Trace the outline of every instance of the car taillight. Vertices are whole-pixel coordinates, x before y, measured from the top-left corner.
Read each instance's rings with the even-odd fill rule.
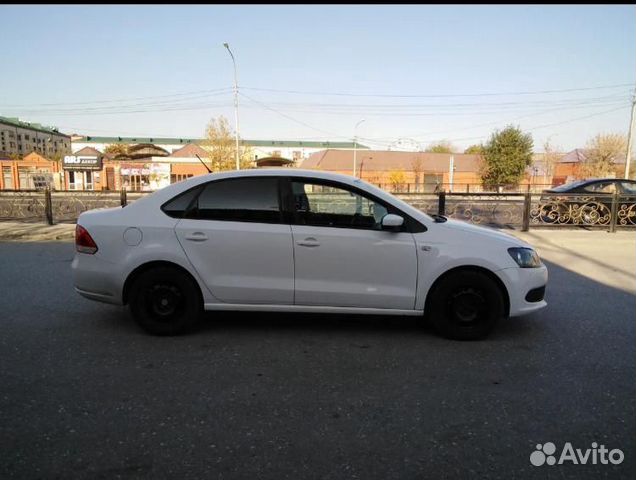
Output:
[[[93,254],[97,252],[98,248],[96,244],[92,238],[89,233],[85,228],[78,224],[75,231],[75,240],[76,250],[82,253]]]

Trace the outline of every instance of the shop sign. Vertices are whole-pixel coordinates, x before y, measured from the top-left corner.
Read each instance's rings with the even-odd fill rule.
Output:
[[[102,164],[102,157],[96,156],[84,156],[68,155],[64,156],[62,165],[63,169],[68,170],[101,170],[103,165]]]

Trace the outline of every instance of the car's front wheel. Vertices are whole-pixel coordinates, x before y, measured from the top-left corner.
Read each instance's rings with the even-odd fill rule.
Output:
[[[146,331],[154,335],[176,335],[184,332],[190,328],[200,319],[202,312],[202,301],[198,287],[189,275],[175,268],[163,267],[155,267],[141,273],[134,281],[131,287],[130,298],[130,310],[137,323]]]
[[[487,275],[479,271],[465,270],[451,273],[442,278],[431,293],[431,297],[425,313],[431,321],[436,330],[445,337],[460,340],[473,340],[482,338],[490,333],[505,313],[505,305],[503,296],[498,284]]]

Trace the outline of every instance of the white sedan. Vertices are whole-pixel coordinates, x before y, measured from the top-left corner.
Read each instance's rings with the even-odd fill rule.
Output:
[[[133,316],[144,330],[157,335],[174,335],[188,330],[204,312],[224,310],[412,315],[428,318],[442,335],[457,339],[474,339],[486,336],[501,317],[524,315],[545,307],[544,293],[547,280],[547,269],[531,246],[510,235],[438,216],[429,216],[384,191],[358,179],[344,175],[289,169],[244,170],[199,176],[166,187],[123,208],[92,210],[81,214],[76,225],[76,253],[72,265],[75,290],[86,298],[119,305],[129,304]]]

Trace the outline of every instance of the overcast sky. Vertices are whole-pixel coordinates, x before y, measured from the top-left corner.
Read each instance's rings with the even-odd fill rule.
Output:
[[[355,124],[365,118],[357,130],[362,142],[375,147],[420,146],[445,138],[461,148],[487,139],[491,131],[511,123],[531,132],[538,152],[547,138],[564,150],[583,146],[590,137],[601,132],[626,133],[629,124],[630,98],[636,79],[636,6],[138,6],[31,6],[1,6],[0,55],[0,115],[57,126],[64,132],[96,135],[201,137],[210,118],[223,115],[234,123],[232,61],[223,43],[228,41],[237,61],[240,97],[240,134],[247,139],[313,139],[341,141],[352,138]]]

